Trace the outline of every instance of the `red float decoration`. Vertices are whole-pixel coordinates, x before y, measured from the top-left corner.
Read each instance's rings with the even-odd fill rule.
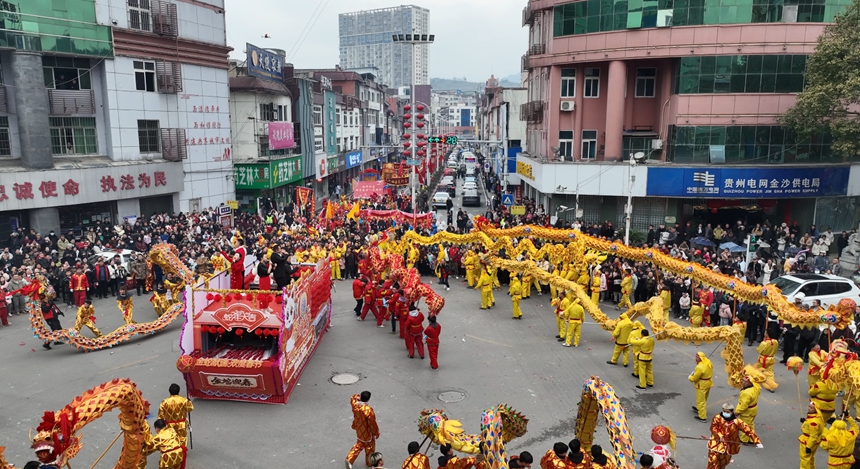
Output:
[[[217,327],[217,332],[220,334],[222,334],[227,331],[226,330],[224,327],[221,326]]]
[[[417,146],[419,147],[423,147],[427,145],[427,144],[428,143],[419,141],[418,143],[417,141]]]
[[[424,139],[427,137],[423,134],[418,134],[415,136],[419,139]]]
[[[275,298],[275,302],[278,304],[282,304],[283,302],[283,297],[281,295],[277,295]]]
[[[263,333],[262,329],[258,329],[254,331],[254,334],[257,336],[262,336]]]
[[[214,296],[212,293],[207,293],[206,295],[206,299],[209,301],[213,300]]]
[[[221,294],[217,294],[217,292],[214,296],[214,301],[219,302],[223,299],[222,298]]]
[[[242,336],[244,334],[244,330],[242,329],[237,329],[234,331],[237,336]]]

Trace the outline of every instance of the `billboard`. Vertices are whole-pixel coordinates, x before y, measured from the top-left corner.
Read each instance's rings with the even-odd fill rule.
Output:
[[[294,148],[295,144],[293,123],[289,122],[273,122],[268,123],[269,148],[273,150]]]
[[[850,167],[749,168],[736,167],[716,168],[715,167],[648,168],[647,196],[722,198],[797,198],[847,195]]]
[[[270,80],[283,82],[283,60],[276,54],[272,53],[246,42],[246,50],[247,56],[246,61],[247,65],[248,75]]]

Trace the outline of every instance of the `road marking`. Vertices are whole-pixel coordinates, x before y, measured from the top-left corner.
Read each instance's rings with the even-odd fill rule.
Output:
[[[474,336],[467,334],[464,336],[467,337],[484,342],[493,344],[510,348],[513,348],[513,346],[508,344],[501,343],[487,339]]]
[[[109,369],[99,372],[99,374],[107,373],[111,372],[130,366],[142,363],[151,360],[160,356],[159,354],[145,358],[141,359]]]

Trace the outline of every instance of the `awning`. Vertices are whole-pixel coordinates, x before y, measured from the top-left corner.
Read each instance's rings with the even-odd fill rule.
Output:
[[[357,199],[368,199],[374,196],[384,196],[386,183],[383,181],[360,181],[354,185],[353,197]]]

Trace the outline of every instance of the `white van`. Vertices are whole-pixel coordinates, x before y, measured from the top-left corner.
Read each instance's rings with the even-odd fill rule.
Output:
[[[860,304],[860,288],[851,279],[833,275],[798,273],[794,274],[784,275],[773,280],[770,284],[777,286],[789,302],[794,302],[794,298],[797,293],[802,293],[806,296],[802,301],[803,305],[811,306],[813,300],[819,300],[823,309],[838,303],[841,298],[849,298]]]

